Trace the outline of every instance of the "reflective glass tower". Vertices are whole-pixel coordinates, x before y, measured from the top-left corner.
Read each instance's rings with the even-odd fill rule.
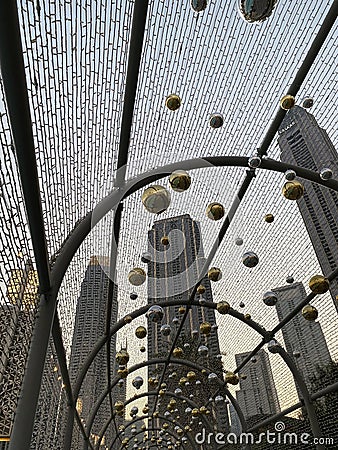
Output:
[[[202,267],[205,261],[199,224],[187,214],[157,221],[148,233],[148,296],[149,306],[168,300],[187,301],[199,277]],[[177,345],[183,349],[185,359],[191,359],[204,366],[208,367],[222,379],[222,365],[217,356],[220,352],[214,309],[193,306],[186,320]],[[161,324],[155,324],[149,323],[148,332],[148,358],[152,358],[167,354],[168,348],[182,317],[182,305],[165,308],[165,316],[162,323],[171,325],[171,336],[165,337],[160,333]],[[192,393],[200,404],[208,401],[212,387],[198,375],[198,380],[190,383],[186,386],[181,386],[184,394],[190,395]],[[212,413],[216,420],[218,430],[229,430],[229,425],[227,405],[223,402],[212,407]],[[177,388],[180,378],[185,377],[190,368],[175,366],[175,370],[168,371],[177,373],[174,378],[166,380],[169,390]],[[205,288],[205,293],[196,295],[196,299],[202,302],[213,302],[210,280],[205,276],[200,284]],[[208,322],[213,326],[209,337],[202,336],[199,331],[202,322]],[[198,353],[198,348],[201,344],[206,345],[209,350],[208,357],[201,357]],[[149,370],[149,376],[156,377],[161,370],[161,366],[151,366]],[[169,237],[169,245],[163,245],[163,236]],[[149,406],[153,405],[153,400],[149,397]],[[181,417],[188,416],[182,410]],[[150,386],[150,390],[155,389]]]
[[[319,172],[322,168],[329,167],[333,172],[334,178],[338,179],[338,155],[326,131],[319,126],[314,116],[299,106],[295,106],[286,115],[279,130],[278,142],[281,150],[281,161],[298,165]],[[337,193],[313,183],[303,180],[305,191],[303,198],[297,201],[300,211],[323,273],[327,275],[338,267],[338,197]],[[338,279],[331,282],[330,290],[335,306],[338,312]]]

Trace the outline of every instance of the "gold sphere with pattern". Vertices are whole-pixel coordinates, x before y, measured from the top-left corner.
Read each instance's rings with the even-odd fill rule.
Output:
[[[305,319],[309,321],[314,321],[317,319],[318,315],[318,310],[313,306],[309,304],[309,305],[304,306],[302,310],[302,314],[304,318]]]
[[[223,315],[228,313],[230,309],[230,305],[229,303],[225,301],[220,301],[222,302],[218,302],[216,308],[219,313]]]
[[[289,94],[287,94],[282,97],[280,101],[280,107],[285,110],[288,110],[295,106],[295,97]]]
[[[204,335],[209,335],[211,331],[211,324],[208,322],[203,322],[200,326],[200,332]]]
[[[211,281],[216,282],[222,279],[222,273],[220,269],[216,267],[211,267],[208,271],[208,277]]]
[[[186,171],[182,170],[177,170],[170,175],[169,182],[172,189],[177,192],[183,192],[190,188],[191,182],[191,178],[189,174]]]
[[[301,198],[303,196],[304,192],[304,187],[302,183],[297,180],[294,180],[290,181],[286,181],[282,189],[282,193],[285,198],[289,200],[297,200]]]
[[[146,337],[147,335],[147,331],[145,327],[144,326],[140,326],[136,328],[135,333],[135,334],[138,339],[142,339]]]
[[[223,205],[219,204],[221,203],[214,202],[210,204],[209,204],[206,210],[206,214],[209,219],[216,221],[220,220],[224,215],[225,213]]]
[[[314,275],[309,281],[309,286],[310,290],[316,294],[322,294],[328,291],[330,283],[328,279],[322,275]]]

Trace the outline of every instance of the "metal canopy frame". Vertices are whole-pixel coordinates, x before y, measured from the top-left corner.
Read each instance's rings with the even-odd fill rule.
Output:
[[[51,329],[68,398],[70,419],[67,437],[71,438],[74,416],[79,421],[74,402],[86,371],[98,350],[106,343],[109,351],[109,341],[113,334],[121,328],[122,324],[110,327],[109,314],[109,303],[107,307],[107,335],[100,340],[89,356],[74,392],[71,389],[59,322],[56,312],[57,295],[65,272],[76,251],[90,231],[93,224],[93,212],[89,213],[75,228],[61,249],[54,267],[50,270],[43,219],[30,113],[18,17],[17,7],[14,0],[0,2],[0,63],[14,144],[17,158],[40,285],[40,302],[19,402],[16,413],[10,449],[29,450],[30,443],[47,348]],[[248,158],[232,157],[218,157],[193,160],[172,164],[140,176],[137,180],[125,181],[125,176],[132,120],[147,12],[148,2],[135,0],[133,23],[120,142],[117,179],[119,189],[101,202],[98,209],[94,211],[94,225],[114,206],[137,190],[151,182],[166,176],[176,169],[190,169],[214,166],[248,166]],[[338,14],[338,0],[335,0],[326,17],[288,91],[289,94],[296,95],[334,23]],[[338,192],[338,180],[322,181],[318,174],[302,168],[284,164],[273,160],[263,159],[260,168],[282,172],[288,169],[295,169],[300,177],[318,183]],[[280,108],[256,154],[264,157],[285,115],[285,111]],[[272,330],[263,335],[263,340],[252,352],[250,358],[289,321],[295,316],[306,303],[313,298],[315,294],[310,294],[300,305]],[[303,385],[305,396],[304,401],[314,434],[320,435],[311,401],[318,397],[307,395]],[[281,355],[288,365],[299,385],[299,376],[289,356],[282,350]],[[254,173],[250,170],[239,192],[244,194]],[[171,361],[172,346],[160,379],[164,379],[166,368]],[[219,237],[221,241],[227,228],[226,222],[232,219],[228,215]],[[334,279],[338,274],[338,269],[327,276],[330,280]],[[259,325],[251,321],[245,322],[258,331]],[[190,307],[195,304],[192,296],[187,305]],[[244,361],[236,370],[238,372],[248,361]],[[234,317],[240,318],[240,313],[233,312]],[[143,307],[141,315],[146,311],[147,307]],[[84,428],[81,433],[86,437]],[[130,315],[137,317],[136,312]]]

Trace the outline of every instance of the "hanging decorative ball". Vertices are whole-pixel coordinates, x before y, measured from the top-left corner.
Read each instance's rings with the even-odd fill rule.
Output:
[[[224,208],[220,203],[214,202],[213,202],[207,207],[206,214],[209,219],[216,221],[221,219],[224,215]]]
[[[182,348],[178,347],[176,347],[175,349],[174,347],[173,354],[174,358],[179,358],[183,356],[183,352]]]
[[[198,408],[193,408],[191,412],[191,413],[193,417],[197,417],[200,413]]]
[[[202,414],[206,414],[207,410],[208,409],[204,406],[201,406],[199,409],[200,413]]]
[[[201,381],[200,380],[196,380],[195,384],[197,385],[201,385]]]
[[[304,188],[303,184],[296,180],[292,180],[294,181],[287,181],[284,185],[282,189],[282,193],[286,199],[291,200],[297,200],[301,198],[303,196],[304,192]]]
[[[163,336],[169,336],[171,332],[171,328],[170,325],[166,324],[165,324],[161,326],[160,331]]]
[[[229,371],[225,373],[225,378],[224,376],[225,383],[231,384],[233,385],[237,385],[239,383],[239,379],[237,375],[234,373]]]
[[[181,306],[178,310],[179,314],[183,315],[186,311],[186,308],[183,306]]]
[[[144,353],[146,350],[147,349],[143,346],[140,347],[140,352]]]
[[[118,364],[124,366],[129,362],[129,354],[126,350],[122,349],[120,351],[116,353],[116,357],[115,357]]]
[[[240,377],[243,381],[244,380],[247,378],[247,375],[243,373],[241,375],[240,373]]]
[[[258,168],[261,164],[261,158],[258,156],[251,156],[248,161],[248,165],[250,168],[254,168],[254,169]]]
[[[117,401],[116,403],[115,401],[114,407],[116,411],[120,411],[124,410],[124,403],[121,401]]]
[[[123,379],[119,379],[118,383],[117,383],[120,388],[122,388],[124,386],[124,382]]]
[[[130,299],[132,300],[136,300],[138,297],[139,296],[135,293],[131,293],[130,295]]]
[[[178,95],[174,94],[169,94],[166,99],[165,104],[168,109],[172,111],[176,111],[181,105],[181,99]]]
[[[151,256],[152,257],[150,253],[146,252],[142,254],[141,258],[141,262],[146,263],[144,264],[148,264],[151,260]]]
[[[208,381],[212,382],[216,380],[218,377],[217,378],[217,374],[214,373],[210,373],[208,376]]]
[[[200,12],[206,9],[207,5],[207,0],[191,0],[191,6],[194,11],[199,12]]]
[[[252,363],[256,363],[257,361],[256,357],[252,357],[251,360]]]
[[[258,264],[259,260],[257,254],[251,251],[247,252],[245,252],[242,256],[242,261],[245,266],[249,268],[253,268],[254,267]]]
[[[243,319],[248,321],[251,320],[251,315],[249,314],[245,314],[243,318],[245,318]]]
[[[269,341],[267,347],[270,352],[274,354],[278,353],[278,351],[280,347],[279,343],[274,339],[273,339]]]
[[[290,169],[286,171],[284,175],[286,180],[291,181],[293,181],[296,177],[296,172],[294,170]]]
[[[196,379],[196,373],[193,371],[189,371],[186,376],[189,381],[195,381]]]
[[[182,390],[180,388],[176,388],[174,392],[176,395],[180,396],[182,394]]]
[[[216,308],[219,313],[223,315],[228,313],[230,309],[230,305],[229,303],[225,301],[220,301],[222,302],[218,302]]]
[[[190,346],[191,345],[187,342],[185,343],[184,344],[184,348],[189,348]]]
[[[292,275],[288,275],[286,278],[286,282],[289,284],[292,284],[294,281],[294,277]]]
[[[314,102],[313,98],[309,97],[305,97],[302,101],[301,105],[302,105],[303,108],[311,108],[313,106]]]
[[[174,325],[178,324],[179,320],[177,317],[174,317],[172,321],[172,323],[176,324]]]
[[[163,236],[161,239],[161,244],[165,246],[169,245],[169,240],[168,236]]]
[[[280,101],[280,107],[285,110],[290,110],[295,104],[295,97],[289,94],[288,94],[284,96],[283,96]]]
[[[194,339],[198,337],[199,333],[199,331],[194,329],[195,330],[192,330],[191,334]]]
[[[241,308],[244,308],[245,306],[244,302],[241,301],[239,305]]]
[[[333,174],[332,170],[329,168],[322,168],[320,172],[320,178],[325,181],[326,181],[332,178]]]
[[[131,284],[135,286],[139,286],[143,284],[146,280],[146,275],[145,271],[141,268],[134,268],[129,272],[128,276],[128,280]]]
[[[217,395],[215,398],[215,403],[220,403],[224,401],[224,397],[220,395]]]
[[[140,326],[136,328],[135,333],[135,334],[137,338],[142,339],[146,337],[147,335],[147,331],[145,327],[141,326]]]
[[[147,414],[149,411],[149,407],[148,406],[144,406],[144,408],[142,410],[143,414]]]
[[[293,352],[293,356],[294,358],[298,358],[302,355],[301,354],[299,351],[295,350]]]
[[[133,319],[132,318],[130,315],[128,315],[123,318],[125,319],[123,319],[126,324],[127,324],[131,323]]]
[[[119,377],[124,379],[127,378],[128,374],[129,373],[128,368],[127,369],[126,367],[122,369],[118,369],[117,374],[118,372]]]
[[[164,311],[161,306],[157,305],[154,305],[150,307],[146,314],[146,317],[152,322],[157,323],[161,322],[164,316]]]
[[[272,13],[277,2],[277,0],[249,0],[251,1],[243,0],[239,0],[239,8],[241,15],[246,22],[252,23],[257,22],[261,22],[265,20],[272,15]]]
[[[179,381],[179,385],[184,386],[185,384],[188,380],[186,377],[181,377]]]
[[[237,246],[241,246],[243,243],[243,239],[239,237],[237,239],[236,237],[235,243]]]
[[[304,306],[302,310],[302,314],[304,318],[305,319],[309,321],[314,321],[317,319],[318,315],[318,310],[313,306],[309,304],[309,305]]]
[[[153,387],[157,386],[158,382],[158,380],[152,377],[149,377],[148,380],[148,384],[151,386],[155,386]]]
[[[211,331],[211,324],[208,322],[202,322],[200,326],[200,330],[201,334],[205,335],[209,335]]]
[[[145,190],[142,195],[142,202],[147,211],[154,214],[159,214],[165,211],[169,207],[171,199],[169,191],[164,187],[160,185],[152,185]]]
[[[222,279],[222,273],[220,269],[216,267],[211,267],[208,271],[208,277],[211,281],[216,282]]]
[[[134,406],[131,408],[130,415],[132,416],[136,416],[138,412],[138,407]]]
[[[264,217],[265,222],[270,223],[271,223],[274,221],[274,217],[273,214],[266,214]]]
[[[211,128],[216,129],[222,127],[224,123],[224,119],[222,115],[218,113],[216,113],[211,115],[209,122]]]
[[[143,382],[144,382],[142,377],[138,376],[133,379],[132,384],[136,389],[140,389],[141,386],[142,388]]]
[[[208,347],[204,345],[200,345],[198,349],[198,352],[199,356],[204,357],[206,357],[208,354]]]
[[[328,279],[322,275],[314,275],[309,281],[309,286],[310,290],[316,294],[322,294],[328,291],[330,283]]]
[[[190,188],[191,182],[191,178],[189,174],[186,171],[182,170],[176,170],[170,175],[169,180],[170,185],[173,190],[180,193],[185,191]]]
[[[201,285],[200,284],[197,288],[197,293],[200,295],[204,294],[206,291],[206,290],[205,286]]]
[[[270,291],[269,291],[265,293],[264,292],[263,298],[263,302],[268,306],[272,306],[276,305],[278,299],[276,294],[274,292]]]

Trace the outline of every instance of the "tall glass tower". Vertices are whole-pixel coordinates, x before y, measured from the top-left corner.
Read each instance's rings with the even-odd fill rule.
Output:
[[[187,214],[157,221],[148,233],[148,299],[149,305],[158,304],[166,300],[176,300],[181,301],[188,300],[193,288],[197,282],[203,265],[205,261],[199,224]],[[202,305],[192,307],[185,322],[178,345],[182,347],[185,359],[190,359],[208,367],[223,380],[222,365],[219,357],[220,351],[214,310],[202,306],[203,302],[213,302],[210,280],[205,276],[200,284],[204,287],[204,292],[195,296]],[[165,316],[162,323],[171,325],[171,337],[163,336],[160,331],[161,324],[148,323],[148,359],[166,354],[172,337],[175,336],[175,330],[181,319],[182,305],[165,308]],[[199,403],[208,401],[213,389],[205,381],[198,379],[181,388],[185,394],[194,396]],[[213,405],[212,410],[219,431],[229,431],[229,423],[227,405],[222,402]],[[169,389],[176,389],[180,378],[185,377],[190,368],[175,365],[175,378],[166,380]],[[208,322],[213,326],[209,337],[202,336],[199,331],[202,322]],[[200,356],[197,350],[200,345],[205,345],[210,349],[207,357]],[[161,367],[153,366],[149,368],[149,377],[155,377],[160,373]],[[168,244],[163,244],[163,236],[168,238]],[[153,400],[149,397],[149,407],[153,405]],[[181,417],[187,416],[182,412]],[[149,390],[154,390],[150,385]]]
[[[108,293],[109,277],[105,274],[109,273],[109,258],[92,256],[81,286],[81,292],[77,304],[74,330],[70,361],[70,378],[73,385],[85,360],[98,339],[104,335],[106,319],[106,306]],[[98,354],[89,368],[83,383],[76,406],[81,418],[85,421],[89,418],[96,402],[107,387],[107,365],[106,346]],[[93,426],[91,439],[94,443],[103,426],[112,413],[107,396],[97,413]],[[110,359],[112,367],[112,379],[116,371],[115,355],[116,351],[116,337],[111,340],[110,353]],[[73,450],[81,448],[81,436],[78,428],[74,427],[72,446]],[[114,284],[112,312],[112,323],[117,321],[117,288]],[[110,445],[112,436],[110,425],[101,444]],[[122,393],[119,387],[115,387],[112,393],[114,401],[120,399]]]
[[[281,161],[298,165],[317,172],[326,167],[332,169],[334,178],[338,179],[338,155],[326,131],[319,126],[314,116],[299,106],[295,106],[286,115],[279,129],[279,136],[278,141],[281,152]],[[338,196],[336,192],[307,181],[303,180],[305,191],[303,198],[297,201],[300,211],[323,273],[326,275],[336,269],[338,264]],[[330,292],[338,313],[338,279],[331,282]]]

